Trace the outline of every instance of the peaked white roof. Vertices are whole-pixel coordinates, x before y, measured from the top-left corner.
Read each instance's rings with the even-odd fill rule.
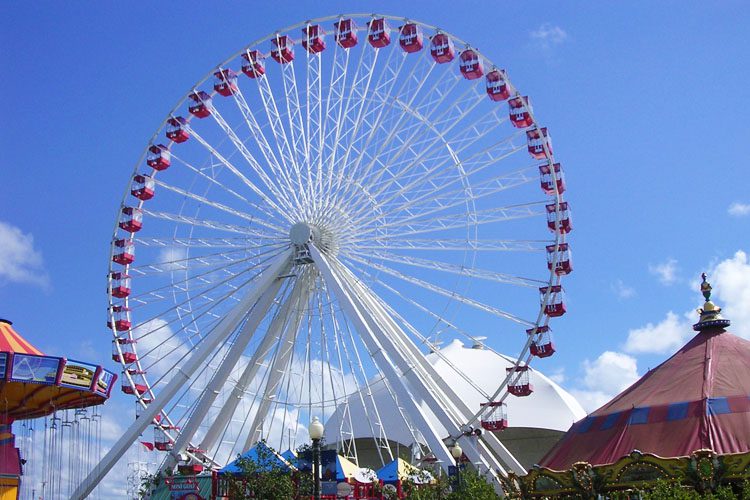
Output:
[[[466,347],[457,339],[440,350],[440,354],[430,353],[426,357],[436,370],[462,398],[469,408],[479,409],[481,403],[487,400],[450,365],[456,366],[475,384],[485,392],[491,394],[495,391],[506,375],[506,368],[513,366],[512,358],[485,349]],[[535,391],[528,397],[506,397],[509,426],[565,431],[575,422],[587,415],[575,398],[550,379],[532,367],[529,371],[529,379]],[[403,444],[414,443],[414,438],[382,380],[371,383],[372,399],[366,394],[355,393],[349,396],[348,403],[355,437],[371,437],[379,434],[379,429],[375,425],[377,410],[388,438]],[[345,415],[343,403],[325,424],[328,431],[349,430],[349,417],[344,417],[346,421],[342,423],[341,418]],[[435,429],[443,429],[441,425],[435,420]],[[427,410],[427,405],[422,401],[421,406]]]

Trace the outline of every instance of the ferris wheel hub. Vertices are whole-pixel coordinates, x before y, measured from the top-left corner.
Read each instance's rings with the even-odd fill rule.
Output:
[[[309,243],[318,240],[320,232],[317,227],[305,222],[298,222],[290,228],[289,236],[292,243],[297,246],[301,246]]]

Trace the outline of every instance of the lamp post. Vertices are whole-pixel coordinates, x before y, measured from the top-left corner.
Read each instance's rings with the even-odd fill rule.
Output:
[[[463,453],[462,449],[458,443],[455,443],[453,447],[452,447],[450,451],[452,456],[455,460],[456,470],[456,485],[458,490],[461,490],[461,479],[460,464]]]
[[[313,459],[312,470],[314,478],[314,500],[321,500],[321,467],[320,444],[320,440],[322,439],[325,429],[323,424],[319,421],[318,417],[314,416],[308,428],[309,435],[312,441],[312,449]]]

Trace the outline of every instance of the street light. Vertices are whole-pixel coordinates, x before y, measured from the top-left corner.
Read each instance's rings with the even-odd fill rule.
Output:
[[[314,500],[321,500],[321,468],[320,445],[320,440],[322,439],[325,429],[323,424],[319,421],[318,417],[314,416],[308,428],[309,435],[312,441],[313,464],[314,486]]]
[[[463,454],[463,451],[459,444],[456,442],[453,446],[450,451],[452,456],[456,462],[456,481],[457,489],[460,490],[461,488],[460,462]]]

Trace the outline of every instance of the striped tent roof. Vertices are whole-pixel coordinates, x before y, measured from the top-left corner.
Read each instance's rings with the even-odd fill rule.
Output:
[[[43,355],[43,353],[27,341],[19,334],[15,330],[12,325],[12,322],[4,319],[0,319],[0,352],[8,352],[30,354]]]
[[[720,454],[745,453],[750,449],[750,342],[716,327],[701,331],[674,355],[659,366],[651,370],[635,383],[598,410],[576,423],[539,463],[544,467],[556,470],[567,470],[574,462],[584,461],[597,465],[613,463],[635,449],[666,458],[686,456],[699,449],[708,448]]]

